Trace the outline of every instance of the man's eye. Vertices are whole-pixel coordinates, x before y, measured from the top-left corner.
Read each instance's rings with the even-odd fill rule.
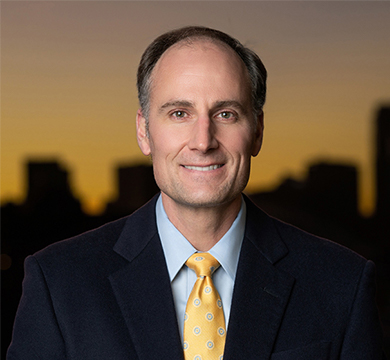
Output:
[[[230,119],[234,117],[234,114],[230,112],[226,111],[224,111],[220,113],[219,116],[225,119]]]
[[[181,118],[185,117],[186,113],[183,111],[176,111],[172,113],[173,116],[177,118]]]

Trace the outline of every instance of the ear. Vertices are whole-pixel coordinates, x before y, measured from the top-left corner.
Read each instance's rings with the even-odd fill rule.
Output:
[[[255,136],[253,144],[252,151],[251,155],[254,157],[257,156],[261,148],[263,140],[264,124],[264,114],[262,110],[261,112],[258,116],[256,125],[256,129]]]
[[[142,115],[142,113],[141,109],[138,109],[136,119],[136,126],[137,140],[139,147],[144,155],[148,157],[151,153],[150,144],[147,128],[146,122],[146,118]]]

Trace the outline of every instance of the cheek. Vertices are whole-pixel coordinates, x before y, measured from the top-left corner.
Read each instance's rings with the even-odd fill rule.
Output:
[[[163,127],[157,126],[150,129],[150,145],[152,153],[152,156],[157,157],[161,159],[166,158],[172,159],[176,157],[183,149],[186,145],[188,141],[188,130],[183,127],[179,128],[172,126],[167,126]]]
[[[174,156],[175,152],[173,145],[173,140],[169,137],[164,136],[164,134],[159,134],[157,133],[150,137],[150,144],[151,154],[153,162],[153,166],[159,168],[159,172],[163,172],[165,167],[167,166],[167,162]]]
[[[158,156],[165,151],[165,147],[167,143],[166,134],[166,132],[162,131],[161,127],[157,126],[156,125],[152,123],[149,128],[149,138],[150,146],[153,158]]]
[[[236,154],[242,158],[250,158],[253,146],[253,140],[251,135],[246,132],[242,134],[238,134],[238,136],[231,137],[230,147]]]

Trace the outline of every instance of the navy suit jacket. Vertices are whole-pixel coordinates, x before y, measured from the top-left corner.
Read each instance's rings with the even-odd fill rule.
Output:
[[[6,359],[72,359],[159,360],[164,359],[183,360],[183,355],[168,272],[156,225],[154,199],[130,216],[70,239],[54,244],[26,259],[23,293],[15,321],[13,337]],[[316,237],[270,217],[247,199],[247,223],[237,271],[227,335],[224,360],[252,359],[293,360],[347,359],[354,360],[382,359],[381,331],[374,299],[375,288],[373,263],[334,243]]]

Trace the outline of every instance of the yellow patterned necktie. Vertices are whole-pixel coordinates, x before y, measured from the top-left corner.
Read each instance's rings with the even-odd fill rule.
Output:
[[[221,300],[217,290],[214,285],[211,277],[213,273],[220,265],[218,261],[213,256],[208,253],[195,253],[187,260],[186,265],[195,271],[198,277],[190,295],[187,304],[184,322],[184,344],[183,344],[185,360],[223,360],[223,355],[226,335],[225,322]]]

